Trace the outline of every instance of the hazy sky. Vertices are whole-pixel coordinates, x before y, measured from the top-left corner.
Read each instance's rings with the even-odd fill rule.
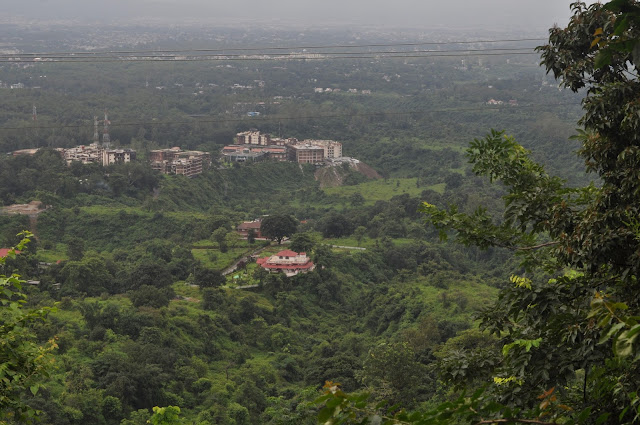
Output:
[[[0,0],[3,15],[31,18],[99,20],[158,18],[170,20],[178,25],[194,19],[222,22],[228,18],[235,21],[294,22],[318,26],[335,24],[368,25],[395,27],[409,26],[415,28],[452,27],[515,28],[544,30],[556,23],[565,24],[570,14],[569,4],[574,0],[339,0],[106,0]]]

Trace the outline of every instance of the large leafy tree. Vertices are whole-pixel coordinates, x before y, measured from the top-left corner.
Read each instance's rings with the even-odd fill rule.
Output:
[[[280,244],[284,238],[292,235],[296,232],[298,223],[296,219],[293,216],[285,214],[266,216],[261,223],[260,232],[266,237],[270,239],[275,240]]]
[[[502,353],[457,352],[445,353],[441,366],[443,378],[464,387],[466,378],[487,383],[485,388],[430,412],[408,415],[400,413],[386,423],[447,423],[454,413],[473,423],[640,423],[640,352],[636,338],[640,333],[640,291],[637,286],[640,269],[640,85],[640,6],[636,0],[614,0],[606,4],[572,3],[573,16],[566,28],[551,28],[548,44],[539,48],[543,65],[571,91],[584,90],[582,128],[576,137],[583,143],[579,153],[597,183],[583,188],[568,188],[562,180],[548,175],[514,139],[496,131],[473,142],[467,153],[475,173],[501,182],[506,188],[504,216],[497,220],[481,207],[472,214],[460,213],[455,206],[444,210],[425,202],[423,210],[444,237],[454,234],[460,242],[481,247],[503,247],[521,255],[527,276],[514,275],[494,306],[481,313],[481,327],[501,339]],[[320,415],[339,417],[343,421],[367,419],[366,414],[345,407],[364,403],[329,385],[325,397],[329,401]]]

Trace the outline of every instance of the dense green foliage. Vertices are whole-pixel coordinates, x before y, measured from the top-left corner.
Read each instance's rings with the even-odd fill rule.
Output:
[[[38,287],[28,287],[32,304],[47,305],[59,299],[59,310],[37,331],[41,340],[58,337],[57,370],[29,404],[43,410],[46,423],[136,423],[153,406],[179,405],[188,420],[204,423],[278,423],[286,416],[296,423],[315,422],[314,409],[305,404],[315,397],[313,390],[301,398],[296,395],[304,388],[319,388],[325,380],[336,379],[352,391],[370,383],[381,386],[380,398],[401,381],[385,375],[385,365],[367,362],[368,352],[383,344],[407,347],[406,353],[435,384],[434,374],[426,366],[434,362],[433,350],[459,330],[473,327],[471,314],[492,299],[496,270],[507,258],[501,250],[486,253],[449,246],[444,248],[427,241],[437,236],[425,228],[418,213],[419,199],[403,193],[384,201],[351,202],[349,197],[326,196],[312,180],[300,187],[299,168],[280,164],[257,164],[263,171],[270,168],[284,175],[284,181],[297,179],[297,193],[292,198],[289,185],[281,185],[280,193],[289,195],[289,210],[308,218],[292,241],[292,246],[310,253],[321,270],[291,278],[263,273],[251,263],[237,273],[261,285],[254,293],[237,290],[219,272],[238,256],[255,248],[240,240],[224,254],[209,235],[251,216],[221,202],[203,211],[161,212],[148,211],[143,189],[126,196],[108,192],[79,193],[68,198],[52,198],[53,206],[38,215],[37,228],[40,242],[34,251],[7,261],[6,268],[40,280]],[[361,228],[360,241],[367,251],[334,251],[322,244],[322,234],[337,219],[343,236]],[[402,400],[412,405],[429,400],[437,392],[431,385],[409,390]],[[6,217],[2,227],[7,236],[26,221]],[[445,190],[443,194],[425,192],[435,203],[457,198],[454,192]],[[216,178],[216,172],[185,182],[196,187]],[[254,201],[253,214],[282,212],[282,204],[273,211]],[[61,260],[58,264],[38,267],[37,260]],[[191,194],[186,192],[174,205],[189,201]],[[339,245],[351,245],[347,239],[330,241]],[[173,184],[172,178],[163,178],[158,184]],[[260,186],[249,199],[260,199]],[[278,187],[273,186],[270,196],[278,197]],[[249,167],[220,172],[252,171]],[[469,190],[478,188],[471,180]]]
[[[44,380],[49,376],[53,360],[50,352],[56,348],[53,338],[43,345],[37,343],[33,329],[34,323],[44,321],[51,308],[25,309],[25,297],[22,287],[25,283],[15,274],[8,277],[0,274],[0,365],[0,419],[3,423],[12,422],[18,422],[23,423],[32,421],[38,412],[25,401],[27,394],[36,395],[40,389]],[[6,255],[10,258],[15,257],[15,253],[25,249],[30,234],[22,235],[26,236]],[[4,266],[6,258],[0,257],[0,267]]]
[[[514,139],[496,131],[470,145],[468,153],[474,171],[506,185],[504,220],[497,222],[482,208],[472,214],[460,213],[454,206],[445,211],[425,202],[423,210],[441,231],[452,230],[461,242],[482,247],[501,246],[519,253],[528,272],[526,276],[511,275],[510,285],[502,290],[496,303],[480,313],[481,328],[498,339],[501,352],[485,344],[475,344],[457,352],[444,352],[440,367],[443,379],[474,394],[439,406],[435,410],[412,414],[391,412],[382,420],[383,410],[367,408],[367,396],[351,396],[329,385],[322,400],[326,402],[320,417],[333,418],[334,423],[387,423],[442,424],[454,417],[470,423],[606,424],[635,424],[640,420],[639,353],[637,337],[640,332],[640,308],[637,285],[639,267],[638,196],[638,154],[640,119],[637,102],[640,90],[637,79],[640,6],[634,0],[614,0],[605,5],[573,3],[574,15],[566,29],[551,28],[548,45],[540,47],[544,66],[572,90],[588,89],[578,139],[583,144],[579,152],[588,170],[598,175],[600,184],[579,188],[567,187],[562,179],[549,176]]]
[[[57,337],[56,367],[35,394],[23,396],[24,403],[42,410],[45,423],[58,425],[174,423],[215,424],[309,424],[317,422],[314,400],[325,381],[339,382],[345,391],[367,390],[375,399],[426,412],[443,400],[463,400],[454,391],[467,380],[478,386],[489,372],[503,365],[501,335],[490,337],[477,330],[477,314],[495,300],[498,289],[513,286],[503,281],[506,273],[523,271],[507,248],[534,238],[510,230],[508,221],[479,248],[438,243],[439,233],[425,224],[419,209],[423,201],[443,210],[455,203],[457,214],[472,214],[482,202],[488,208],[477,213],[487,224],[500,216],[502,195],[512,196],[508,185],[496,188],[477,177],[465,161],[462,145],[489,124],[510,129],[535,152],[534,156],[572,183],[586,181],[569,154],[578,143],[565,143],[577,116],[577,95],[555,89],[529,60],[493,58],[460,69],[458,60],[444,58],[438,61],[359,60],[245,63],[160,65],[131,63],[126,65],[36,64],[32,67],[0,66],[1,81],[23,78],[42,83],[39,89],[4,92],[0,125],[25,129],[0,131],[0,152],[35,146],[70,146],[90,140],[91,125],[84,127],[87,105],[94,106],[97,91],[110,110],[113,143],[137,148],[141,161],[108,167],[65,165],[54,150],[45,149],[32,156],[0,157],[0,204],[41,200],[46,209],[34,217],[0,215],[0,245],[13,246],[18,232],[27,227],[36,233],[37,243],[6,263],[4,272],[40,282],[27,287],[29,307],[60,305],[34,332],[40,344]],[[384,178],[373,181],[352,170],[343,169],[344,187],[320,189],[313,166],[273,162],[213,167],[195,178],[156,175],[143,160],[151,148],[177,145],[215,152],[237,132],[259,125],[261,131],[303,138],[333,138],[343,142],[345,152],[373,165]],[[292,277],[268,273],[251,261],[251,254],[268,255],[283,249],[261,241],[239,240],[232,229],[240,222],[266,216],[283,220],[288,228],[276,235],[291,236],[291,250],[307,252],[318,267],[312,272]],[[528,175],[526,191],[541,181],[558,185],[511,140],[496,134],[488,142],[505,161],[515,156],[518,167],[504,167],[496,177]],[[541,343],[523,333],[507,353],[530,360],[541,376],[551,368],[537,355]],[[312,93],[313,86],[350,87],[372,89],[370,95]],[[35,129],[29,120],[32,103],[38,103],[39,125],[81,124],[81,128]],[[518,99],[519,106],[495,109],[485,103],[491,98]],[[504,371],[504,402],[519,403],[517,391],[507,400],[514,379]],[[242,92],[229,88],[234,83],[252,84],[263,79],[266,86]],[[534,296],[548,296],[542,273],[536,273]],[[519,294],[510,291],[500,301],[517,312]],[[543,112],[542,103],[566,103],[558,113]],[[512,198],[513,217],[525,216],[520,198]],[[265,120],[246,119],[246,108],[260,109]],[[586,294],[561,292],[552,307],[563,301]],[[539,203],[555,202],[553,190],[540,194]],[[557,371],[569,384],[574,377],[564,368]],[[489,400],[479,393],[472,399],[477,406]],[[539,388],[531,383],[527,397]],[[196,82],[203,93],[193,96]],[[198,120],[197,115],[223,118]],[[141,122],[130,125],[117,125],[128,120]]]
[[[294,217],[286,214],[282,214],[280,215],[271,215],[266,217],[261,221],[260,230],[263,236],[272,240],[276,240],[281,245],[283,238],[292,236],[297,230],[298,223]]]

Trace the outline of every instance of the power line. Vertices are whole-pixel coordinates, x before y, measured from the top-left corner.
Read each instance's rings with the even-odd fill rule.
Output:
[[[454,53],[465,54],[468,52],[488,52],[493,51],[506,53],[513,51],[532,50],[532,48],[526,48],[505,48],[471,49],[441,50],[421,50],[399,51],[388,50],[380,51],[350,52],[334,52],[312,53],[310,54],[333,55],[339,56],[344,55],[367,55],[390,54],[397,55],[401,54],[430,53],[438,54],[447,53]],[[200,54],[198,55],[148,55],[122,56],[106,55],[86,57],[80,57],[76,60],[113,59],[120,59],[125,60],[129,58],[134,59],[150,58],[167,59],[187,57],[198,58],[218,58],[223,59],[231,57],[241,57],[245,58],[249,55],[243,54]],[[286,57],[290,56],[298,58],[306,53],[262,53],[249,56]],[[63,55],[42,55],[36,59],[74,59],[73,56]],[[0,54],[0,59],[8,59],[16,57],[16,55],[4,55]]]
[[[161,58],[154,58],[140,59],[136,58],[106,59],[95,60],[87,59],[70,60],[64,59],[58,59],[42,61],[26,60],[0,60],[0,63],[40,63],[44,64],[53,63],[88,63],[143,62],[204,62],[209,61],[213,62],[218,61],[267,61],[290,60],[316,60],[339,59],[364,59],[419,58],[442,57],[464,57],[487,56],[536,55],[538,55],[538,52],[508,52],[506,53],[479,53],[457,54],[433,54],[411,55],[389,55],[359,56],[340,56],[314,57],[295,55],[280,57],[233,57],[229,58],[221,57],[201,58],[197,57],[191,58],[176,58],[170,57],[166,59]]]
[[[516,111],[523,108],[574,106],[579,106],[579,103],[557,103],[553,104],[535,104],[512,106],[456,108],[420,110],[398,112],[394,111],[382,111],[366,113],[346,114],[335,114],[300,116],[290,116],[286,117],[278,116],[243,118],[227,118],[199,119],[188,121],[144,121],[120,123],[111,123],[111,127],[145,126],[197,124],[215,124],[231,122],[293,120],[311,119],[344,118],[382,116],[425,115],[433,113],[461,112],[474,111],[488,111],[507,110]],[[0,130],[22,130],[45,129],[84,128],[89,128],[93,126],[93,123],[81,124],[19,127],[0,127]]]
[[[346,44],[340,45],[319,45],[299,46],[257,47],[253,47],[237,48],[231,47],[211,49],[184,49],[162,50],[139,50],[87,52],[88,51],[37,53],[22,53],[19,55],[26,56],[61,55],[63,54],[72,55],[120,54],[152,53],[176,53],[199,52],[222,52],[245,51],[263,51],[282,50],[305,49],[319,49],[348,48],[353,49],[358,48],[381,47],[404,47],[434,45],[467,44],[480,43],[514,42],[535,41],[546,41],[546,38],[523,38],[519,39],[504,39],[482,40],[449,41],[437,42],[432,41],[422,42],[400,43],[386,43],[370,44],[350,45]]]

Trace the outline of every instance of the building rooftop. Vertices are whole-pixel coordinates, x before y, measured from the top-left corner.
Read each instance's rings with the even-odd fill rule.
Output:
[[[281,251],[274,255],[281,257],[294,257],[299,255],[298,253],[291,250],[285,250]],[[304,254],[306,253],[300,253],[300,255]]]
[[[0,248],[0,258],[4,258],[7,257],[8,253],[13,250],[11,249],[13,248]],[[16,250],[16,254],[18,254],[22,251]]]

